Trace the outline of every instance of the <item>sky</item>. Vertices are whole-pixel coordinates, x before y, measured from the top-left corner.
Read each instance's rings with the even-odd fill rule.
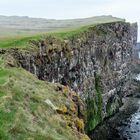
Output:
[[[50,19],[65,19],[82,18],[95,16],[106,15],[111,15],[117,17],[125,18],[127,20],[125,21],[134,22],[138,22],[139,27],[140,25],[140,0],[0,0],[0,15],[6,15],[10,16],[14,15],[23,16],[38,17]],[[140,41],[140,34],[138,40]],[[139,34],[140,32],[140,27],[139,29]]]

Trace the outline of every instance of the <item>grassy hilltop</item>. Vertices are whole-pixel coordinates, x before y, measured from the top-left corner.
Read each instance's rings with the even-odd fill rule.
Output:
[[[3,48],[23,47],[27,47],[28,41],[32,39],[38,39],[47,35],[52,35],[62,38],[68,37],[79,33],[86,30],[91,26],[94,26],[98,24],[108,23],[113,22],[124,21],[124,19],[116,18],[111,16],[107,16],[95,17],[83,19],[63,20],[53,20],[41,19],[37,19],[25,17],[6,17],[0,16],[0,31],[1,29],[0,36],[0,47]],[[35,24],[38,23],[40,24]]]

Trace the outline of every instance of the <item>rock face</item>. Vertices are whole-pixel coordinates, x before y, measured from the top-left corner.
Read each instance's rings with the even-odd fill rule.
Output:
[[[64,40],[61,40],[51,36],[37,41],[31,41],[30,48],[26,49],[15,49],[12,53],[18,62],[18,64],[27,70],[36,75],[39,79],[46,80],[52,82],[57,82],[68,86],[79,94],[81,98],[86,104],[86,112],[85,116],[86,124],[86,129],[88,133],[93,129],[106,117],[110,116],[118,110],[121,105],[121,101],[122,97],[126,95],[129,91],[131,83],[131,67],[133,56],[133,48],[136,44],[137,32],[137,26],[136,24],[132,26],[128,23],[122,22],[113,22],[115,23],[110,23],[98,25],[94,27],[91,27],[86,31],[74,36],[68,38]]]

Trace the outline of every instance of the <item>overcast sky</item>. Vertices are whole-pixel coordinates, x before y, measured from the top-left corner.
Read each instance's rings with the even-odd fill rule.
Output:
[[[61,19],[76,18],[87,17],[103,15],[111,15],[124,18],[128,21],[133,22],[138,22],[140,27],[140,0],[0,0],[0,15],[15,15],[24,16],[37,17]],[[140,42],[140,38],[139,36],[139,40]]]

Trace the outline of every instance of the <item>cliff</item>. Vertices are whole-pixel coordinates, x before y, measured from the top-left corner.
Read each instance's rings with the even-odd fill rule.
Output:
[[[131,69],[133,58],[133,47],[135,46],[137,38],[137,25],[131,25],[130,23],[120,22],[113,22],[111,23],[101,24],[94,26],[90,26],[85,30],[81,32],[71,36],[63,39],[53,36],[49,36],[42,38],[38,40],[31,40],[30,45],[26,48],[21,48],[2,50],[1,53],[7,54],[10,58],[6,58],[9,66],[16,67],[21,67],[32,73],[38,77],[38,79],[55,83],[59,83],[65,86],[71,91],[77,92],[73,101],[77,108],[76,112],[78,120],[84,120],[85,124],[85,129],[87,133],[93,130],[98,124],[102,122],[105,118],[110,116],[116,112],[122,104],[122,97],[128,94],[131,87],[131,80],[132,76]],[[70,118],[70,114],[64,111],[59,110],[58,112],[63,112],[60,114],[66,114],[66,119]],[[78,127],[77,129],[80,133],[84,133],[83,127],[80,127],[80,131]],[[73,129],[75,124],[68,125]],[[78,95],[80,97],[78,102],[77,98]],[[71,96],[67,96],[70,100]],[[11,57],[13,61],[11,63]],[[66,100],[65,104],[68,102]]]

